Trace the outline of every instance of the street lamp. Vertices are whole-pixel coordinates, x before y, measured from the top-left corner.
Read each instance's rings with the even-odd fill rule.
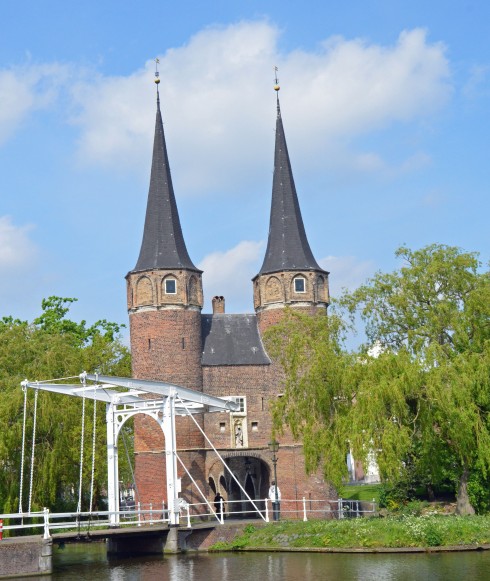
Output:
[[[279,449],[279,442],[273,438],[268,444],[269,449],[272,454],[272,459],[274,474],[274,489],[273,512],[273,520],[278,521],[280,516],[279,499],[278,491],[277,474],[277,453]]]

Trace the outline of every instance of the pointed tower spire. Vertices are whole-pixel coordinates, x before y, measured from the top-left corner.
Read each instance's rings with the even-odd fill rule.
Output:
[[[290,161],[284,131],[278,94],[280,89],[276,73],[276,83],[274,87],[277,97],[277,111],[274,170],[270,222],[268,243],[264,261],[258,274],[263,274],[288,270],[321,270],[312,253],[307,238],[301,214]]]
[[[158,269],[188,269],[200,272],[191,261],[184,241],[172,183],[161,113],[158,86],[160,81],[158,70],[155,71],[155,82],[157,86],[157,106],[154,141],[150,182],[143,238],[138,260],[133,272]]]
[[[267,248],[263,264],[259,272],[253,279],[254,289],[254,306],[259,318],[259,327],[262,333],[269,325],[277,323],[281,309],[287,305],[305,310],[310,313],[325,312],[329,302],[328,283],[328,273],[319,266],[311,251],[307,238],[301,214],[285,137],[278,94],[279,88],[277,76],[277,67],[276,71],[275,86],[277,106],[274,170],[270,222]]]

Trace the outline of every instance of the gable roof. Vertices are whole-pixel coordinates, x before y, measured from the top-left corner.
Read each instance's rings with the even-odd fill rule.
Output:
[[[251,365],[269,365],[271,362],[265,351],[259,334],[256,315],[252,314],[207,314],[202,316],[202,329],[203,347],[202,366]]]

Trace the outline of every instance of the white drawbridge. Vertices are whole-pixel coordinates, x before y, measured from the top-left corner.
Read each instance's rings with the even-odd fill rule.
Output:
[[[85,406],[85,398],[106,403],[108,484],[108,500],[111,525],[117,526],[119,521],[118,438],[121,429],[127,420],[140,413],[149,415],[161,426],[165,439],[165,447],[167,486],[167,499],[169,514],[169,525],[179,525],[179,507],[180,480],[177,474],[177,463],[179,459],[176,447],[176,430],[175,419],[176,415],[191,415],[206,412],[222,412],[237,411],[238,404],[194,390],[163,382],[104,376],[84,372],[79,377],[80,383],[76,385],[60,383],[55,383],[56,380],[31,382],[26,379],[22,384],[26,402],[27,388],[35,390],[36,403],[39,390],[83,398],[82,417],[82,435],[80,473],[80,483],[78,513],[81,509],[81,474],[83,458],[83,438]],[[25,443],[25,431],[24,429],[22,453],[21,487],[19,512],[22,512],[23,466]],[[31,483],[29,491],[29,512],[32,493],[32,469],[34,461],[35,417],[34,416],[33,442],[31,466]],[[245,495],[255,508],[260,516],[264,517],[232,473],[232,475]],[[94,462],[94,449],[92,455],[92,475],[90,509],[92,510]],[[203,432],[205,438],[218,455],[226,468],[226,464]],[[95,448],[95,419],[96,407],[94,402],[94,430],[93,445]],[[205,502],[209,504],[203,492],[197,487]],[[156,399],[150,399],[147,394],[157,395]],[[24,404],[24,427],[26,406]],[[184,469],[191,478],[190,474],[181,462]]]

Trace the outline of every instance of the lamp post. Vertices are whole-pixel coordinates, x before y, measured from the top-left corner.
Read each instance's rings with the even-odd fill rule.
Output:
[[[273,511],[273,520],[277,521],[280,517],[280,503],[278,490],[277,475],[277,453],[279,449],[279,443],[273,438],[268,444],[269,449],[272,454],[272,459],[274,474],[274,488]]]

